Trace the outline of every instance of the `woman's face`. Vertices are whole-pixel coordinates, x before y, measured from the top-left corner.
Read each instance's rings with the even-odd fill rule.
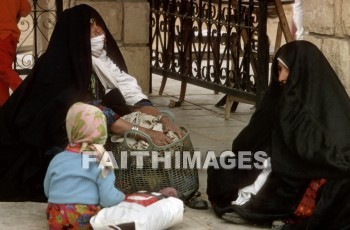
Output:
[[[279,73],[278,81],[279,81],[281,85],[285,85],[289,74],[289,70],[282,62],[278,61],[278,75]]]
[[[104,32],[102,28],[96,24],[96,21],[92,20],[90,28],[90,36],[91,38],[99,36],[103,34],[104,34]]]

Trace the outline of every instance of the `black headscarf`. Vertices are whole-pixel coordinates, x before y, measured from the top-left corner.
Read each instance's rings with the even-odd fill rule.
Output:
[[[48,164],[51,157],[49,152],[56,146],[63,146],[68,142],[64,125],[66,113],[71,105],[78,101],[86,101],[91,96],[90,85],[92,70],[90,35],[90,23],[92,18],[96,20],[97,25],[101,26],[105,33],[107,54],[122,71],[127,72],[126,64],[115,41],[98,12],[87,5],[78,5],[63,12],[56,24],[47,50],[37,61],[31,72],[0,110],[0,159],[2,163],[0,171],[0,183],[8,188],[0,190],[0,200],[33,200],[43,194],[42,181]]]
[[[230,206],[226,200],[227,209],[237,212],[250,221],[257,223],[292,216],[310,181],[322,178],[328,180],[319,193],[319,199],[313,216],[303,223],[302,228],[319,228],[323,226],[346,226],[347,220],[342,217],[350,215],[350,203],[349,199],[342,203],[340,197],[344,194],[350,194],[350,138],[350,99],[333,69],[321,51],[312,43],[305,41],[295,41],[286,44],[279,49],[273,61],[271,69],[271,82],[267,94],[247,125],[233,142],[232,151],[266,151],[271,158],[272,172],[267,181],[259,192],[246,204],[242,206]],[[226,181],[220,181],[222,174],[228,179],[228,172],[224,170],[215,171],[216,179],[211,176],[214,170],[208,171],[208,190],[210,189],[209,199],[215,199],[225,194],[217,196],[213,183],[218,187],[218,191],[238,192],[225,190],[228,186]],[[281,85],[278,81],[278,57],[290,68],[286,85]],[[245,186],[247,181],[251,182],[253,178],[234,177],[237,172],[231,174],[230,183],[239,184],[240,189]],[[338,223],[331,222],[326,215],[331,215]],[[256,174],[253,169],[248,175]],[[335,214],[334,210],[342,210]]]
[[[350,127],[350,106],[350,99],[336,74],[323,54],[315,45],[306,41],[295,41],[286,44],[279,49],[273,61],[271,69],[271,81],[268,92],[260,106],[253,115],[249,124],[238,136],[233,143],[233,150],[236,151],[245,149],[258,151],[266,148],[265,145],[270,145],[269,155],[271,159],[273,171],[282,175],[299,178],[325,178],[350,176]],[[290,68],[286,85],[281,85],[278,81],[278,57]]]
[[[277,107],[276,119],[272,134],[272,146],[271,156],[273,171],[284,175],[302,178],[325,178],[350,176],[350,127],[350,99],[339,79],[327,60],[319,49],[311,43],[306,41],[296,41],[284,45],[275,56],[282,59],[289,69],[289,74],[287,82],[280,97]],[[276,80],[278,75],[277,70],[277,58],[275,58],[273,63],[272,72],[273,84],[277,84]]]

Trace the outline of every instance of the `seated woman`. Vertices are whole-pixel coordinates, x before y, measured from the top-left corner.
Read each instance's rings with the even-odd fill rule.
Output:
[[[125,130],[138,129],[149,135],[156,145],[166,145],[172,140],[164,133],[172,129],[179,137],[183,136],[181,130],[167,117],[162,115],[152,104],[142,92],[135,79],[127,73],[126,64],[116,43],[98,12],[87,5],[78,5],[63,12],[56,25],[46,52],[38,59],[32,71],[0,110],[0,145],[2,166],[0,170],[0,181],[2,185],[6,185],[7,189],[0,189],[0,201],[17,200],[45,200],[42,184],[47,167],[53,156],[64,149],[67,144],[67,137],[65,127],[65,117],[70,106],[79,101],[88,103],[98,106],[107,117],[110,132],[121,135]],[[163,126],[164,132],[150,130],[134,126],[119,117],[133,111],[140,111],[158,117]]]
[[[271,83],[265,97],[248,124],[233,142],[233,151],[239,155],[239,151],[266,152],[270,160],[271,170],[265,171],[265,180],[255,180],[259,174],[263,175],[262,169],[242,170],[238,169],[230,170],[211,168],[208,172],[208,185],[207,192],[217,214],[224,219],[236,223],[270,224],[275,220],[283,220],[286,228],[291,229],[345,229],[349,227],[348,219],[350,212],[350,100],[343,86],[327,60],[318,48],[310,42],[304,41],[294,41],[281,47],[274,58],[271,71]],[[257,190],[247,187],[254,182],[266,182],[256,186]],[[245,195],[243,198],[237,194]]]

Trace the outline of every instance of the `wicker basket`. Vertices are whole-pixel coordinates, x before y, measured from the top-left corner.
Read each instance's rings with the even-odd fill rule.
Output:
[[[181,127],[184,133],[184,137],[174,143],[164,146],[158,146],[154,145],[148,135],[145,134],[138,131],[127,131],[124,135],[124,141],[121,143],[109,143],[109,148],[113,153],[119,168],[115,169],[116,179],[116,187],[127,194],[143,190],[150,191],[158,191],[166,187],[172,187],[176,189],[180,198],[185,200],[191,197],[199,189],[198,168],[179,168],[176,160],[179,160],[179,157],[175,157],[175,151],[180,152],[180,156],[185,151],[189,152],[192,158],[194,151],[192,143],[188,132],[185,128]],[[135,136],[135,134],[144,136],[149,145],[147,149],[141,151],[148,151],[150,156],[143,156],[143,167],[138,169],[137,165],[136,155],[130,155],[131,151],[138,151],[127,145],[126,137]],[[164,162],[159,162],[157,169],[152,168],[152,151],[157,151],[161,157],[167,151],[171,151],[171,168],[166,168]],[[127,151],[127,163],[125,168],[121,167],[122,157],[121,151]],[[123,159],[125,162],[125,154]]]

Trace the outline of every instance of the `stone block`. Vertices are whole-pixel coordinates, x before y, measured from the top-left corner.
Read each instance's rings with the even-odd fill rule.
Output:
[[[149,44],[149,22],[150,10],[149,3],[145,2],[125,2],[124,5],[124,40],[125,44]]]
[[[335,23],[334,0],[309,0],[303,1],[304,19],[304,23],[305,29],[311,33],[331,35],[335,35]]]
[[[322,51],[334,69],[341,81],[345,88],[348,90],[350,89],[350,64],[349,66],[350,60],[350,41],[346,39],[328,38],[323,40]]]
[[[142,89],[145,94],[148,94],[149,90],[150,74],[150,54],[149,47],[123,47],[122,46],[121,51],[126,62],[128,68],[129,74],[133,76],[137,79],[138,83]]]
[[[349,0],[343,0],[341,10],[342,8],[341,14],[342,24],[342,28],[344,32],[345,35],[349,37],[350,35],[350,2]]]
[[[350,8],[350,1],[346,0],[335,0],[334,8],[335,16],[335,36],[338,37],[349,37],[350,33],[350,13],[348,9]]]
[[[315,45],[321,50],[322,48],[323,43],[324,39],[322,36],[318,35],[311,34],[307,34],[305,35],[304,36],[304,40],[306,40],[314,44]]]
[[[81,0],[77,0],[76,5],[82,4],[86,4],[92,7],[98,11],[102,17],[111,33],[116,40],[121,40],[122,38],[123,20],[123,11],[122,0],[116,0],[110,1],[112,0],[97,1]]]

